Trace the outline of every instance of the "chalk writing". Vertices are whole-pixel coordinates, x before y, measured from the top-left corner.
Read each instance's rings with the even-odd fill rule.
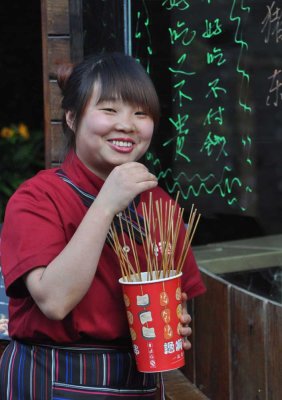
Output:
[[[217,77],[216,79],[208,83],[208,85],[210,88],[209,92],[207,93],[205,97],[208,98],[212,93],[215,98],[219,97],[218,96],[218,92],[222,91],[222,92],[226,93],[226,90],[218,85],[219,84],[219,80]]]
[[[282,13],[280,8],[276,6],[275,1],[273,1],[271,5],[267,7],[267,12],[265,17],[261,24],[262,24],[262,27],[261,32],[265,34],[265,38],[264,39],[265,43],[269,43],[269,42],[273,36],[276,43],[278,43],[282,41]]]
[[[191,33],[189,30],[189,26],[188,28],[186,22],[183,22],[177,21],[177,27],[173,29],[172,28],[168,28],[170,35],[171,39],[171,43],[173,44],[178,40],[180,39],[182,45],[187,46],[194,40],[196,33],[194,29]]]
[[[138,57],[143,63],[151,65],[152,77],[165,76],[159,80],[159,90],[165,94],[165,112],[162,117],[162,129],[158,139],[158,146],[151,149],[146,156],[148,162],[167,191],[171,193],[179,191],[183,200],[196,196],[199,201],[202,196],[216,196],[229,207],[245,210],[253,190],[249,177],[252,173],[252,134],[249,121],[252,110],[248,97],[250,81],[250,76],[244,60],[248,53],[248,42],[244,35],[244,31],[251,8],[244,4],[244,0],[232,0],[229,5],[224,5],[221,0],[195,2],[183,1],[144,1],[133,4],[133,20],[136,24],[136,31],[143,31],[146,36],[136,35],[133,45],[133,55]],[[280,85],[274,85],[275,79],[270,88],[268,102],[275,102],[274,94],[280,96]],[[234,113],[245,122],[241,129],[239,125],[235,128],[230,122]],[[241,154],[240,159],[234,162],[234,142]],[[271,8],[272,28],[274,21],[274,4]],[[157,21],[152,16],[159,13],[162,19]],[[232,58],[229,52],[232,46]],[[145,26],[147,19],[149,23]]]
[[[219,126],[223,124],[223,115],[224,107],[220,106],[217,108],[218,109],[214,111],[213,108],[210,109],[204,121],[203,125],[211,125],[212,123],[212,121],[214,121],[218,122]]]
[[[226,60],[224,57],[222,50],[219,48],[214,47],[212,50],[212,52],[207,52],[207,64],[210,64],[216,62],[217,66],[220,66],[226,62]]]
[[[115,0],[83,0],[83,25],[85,29],[84,39],[88,49],[85,55],[105,49],[109,51],[115,50],[129,52],[143,64],[155,83],[160,97],[162,108],[160,124],[146,157],[147,166],[156,174],[160,185],[173,195],[180,191],[179,200],[189,213],[191,202],[195,202],[204,215],[221,214],[225,217],[229,214],[246,214],[261,219],[265,227],[281,225],[282,179],[281,173],[282,79],[281,49],[282,33],[282,2],[277,0],[197,0],[127,0],[121,3],[131,5],[125,22],[125,14],[117,11]],[[128,32],[129,44],[125,46],[125,37],[123,28]]]
[[[162,2],[162,5],[168,10],[176,9],[181,10],[187,10],[189,7],[190,6],[188,1],[184,0],[166,0]]]
[[[205,38],[210,38],[213,36],[218,35],[222,33],[221,24],[220,20],[218,18],[213,21],[212,22],[207,20],[205,22],[206,26],[206,30],[203,34],[202,36]]]
[[[226,138],[222,136],[219,136],[210,132],[209,132],[207,137],[201,149],[200,150],[201,152],[205,150],[207,151],[207,156],[211,156],[216,146],[217,146],[221,147],[220,148],[216,159],[217,161],[222,153],[227,157],[227,153],[224,149],[224,148],[226,144]]]
[[[266,101],[266,105],[268,106],[273,105],[278,108],[279,102],[282,98],[282,77],[281,70],[279,70],[275,69],[272,75],[267,78],[270,80],[270,84],[269,93],[267,96]]]

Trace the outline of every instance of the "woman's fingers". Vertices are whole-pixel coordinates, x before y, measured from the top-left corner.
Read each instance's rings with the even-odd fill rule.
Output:
[[[187,339],[189,338],[185,337],[183,339],[183,348],[184,350],[188,350],[192,347],[191,342]]]
[[[115,167],[105,182],[98,196],[103,199],[103,206],[111,208],[114,214],[125,209],[137,195],[144,191],[152,189],[158,185],[157,178],[142,164],[135,162],[131,162]]]
[[[182,327],[180,329],[180,333],[183,337],[183,346],[184,350],[187,350],[191,348],[191,343],[188,339],[188,337],[192,334],[192,330],[189,325],[191,322],[191,317],[187,310],[187,298],[188,300],[187,294],[183,292],[182,295],[182,314],[180,318],[180,322],[182,323]]]

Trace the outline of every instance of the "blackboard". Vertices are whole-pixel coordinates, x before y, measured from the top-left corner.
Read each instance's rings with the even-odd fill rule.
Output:
[[[103,18],[98,21],[88,8],[85,17],[85,44],[85,53],[101,50],[119,50],[128,52],[139,60],[151,76],[156,86],[162,104],[162,116],[160,126],[145,160],[158,177],[160,185],[174,196],[180,190],[180,203],[188,210],[193,202],[203,214],[201,242],[233,239],[264,234],[282,233],[282,167],[281,163],[282,145],[282,51],[282,1],[208,0],[139,0],[119,2],[120,24],[116,23],[116,1],[98,1]],[[90,20],[99,30],[100,34],[93,32],[87,28]],[[95,7],[95,2],[85,2]]]

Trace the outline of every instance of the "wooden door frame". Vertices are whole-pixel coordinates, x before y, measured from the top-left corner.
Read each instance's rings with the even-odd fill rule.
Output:
[[[68,63],[80,61],[83,55],[82,38],[82,4],[81,0],[41,0],[42,40],[43,76],[44,124],[45,146],[45,166],[48,168],[57,164],[61,161],[61,151],[63,143],[63,139],[61,119],[62,119],[61,102],[61,94],[56,79],[56,73],[58,65],[64,63]]]

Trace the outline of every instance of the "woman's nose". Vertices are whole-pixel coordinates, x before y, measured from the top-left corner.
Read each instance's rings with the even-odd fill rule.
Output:
[[[116,129],[122,131],[127,132],[131,132],[135,130],[135,126],[133,121],[131,117],[129,116],[121,116],[116,123]]]

